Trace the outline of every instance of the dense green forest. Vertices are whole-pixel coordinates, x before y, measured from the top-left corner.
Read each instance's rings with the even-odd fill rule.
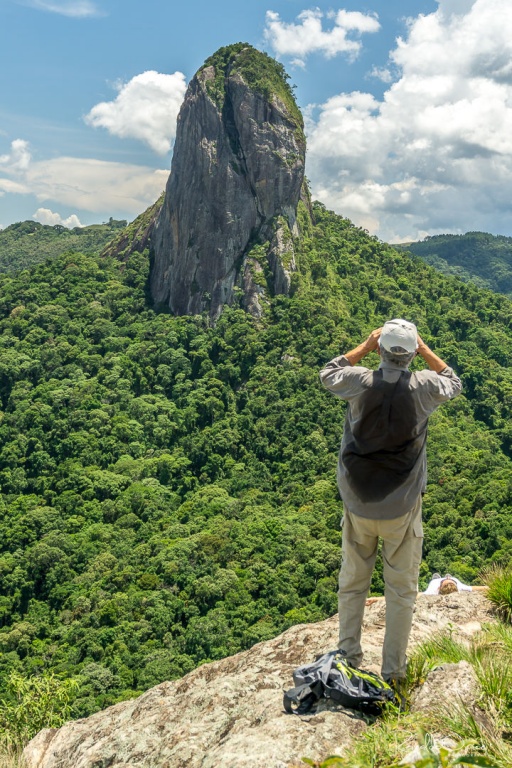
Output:
[[[43,225],[34,221],[26,221],[13,224],[0,231],[0,273],[10,273],[29,268],[44,261],[49,258],[53,258],[67,251],[78,251],[87,255],[96,254],[122,230],[126,227],[127,222],[123,220],[115,220],[111,218],[108,222],[98,225],[93,225],[68,229],[61,225]]]
[[[465,281],[471,281],[480,287],[489,289],[512,296],[512,237],[496,236],[480,232],[469,232],[463,235],[443,235],[428,237],[422,241],[393,246],[400,250],[406,250],[420,257],[445,274],[456,276]]]
[[[401,315],[417,323],[421,335],[463,378],[466,393],[434,414],[429,434],[429,485],[424,505],[426,537],[422,584],[433,570],[449,571],[468,583],[476,579],[483,565],[508,559],[512,548],[512,303],[505,297],[441,275],[419,259],[401,253],[315,203],[315,226],[307,226],[298,248],[292,295],[271,298],[259,322],[237,307],[226,308],[215,328],[203,316],[179,317],[155,313],[147,304],[148,255],[133,253],[126,261],[68,252],[20,274],[0,275],[0,688],[13,671],[29,676],[48,671],[79,681],[72,714],[83,715],[182,674],[203,661],[220,658],[271,637],[292,624],[320,619],[334,613],[340,548],[340,506],[335,485],[335,468],[345,406],[320,387],[317,370],[329,359],[359,342],[386,319]],[[377,593],[383,585],[378,572],[372,586]]]

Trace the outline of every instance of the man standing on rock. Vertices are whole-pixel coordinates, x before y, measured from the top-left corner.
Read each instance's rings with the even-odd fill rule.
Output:
[[[345,652],[348,662],[357,668],[362,662],[361,630],[366,598],[369,590],[380,536],[382,540],[382,551],[386,606],[386,629],[383,648],[382,676],[398,689],[406,674],[406,653],[418,583],[423,537],[421,513],[422,499],[426,484],[426,442],[428,418],[440,404],[457,396],[462,388],[460,379],[418,336],[416,326],[406,320],[396,319],[375,330],[359,346],[329,362],[320,373],[322,384],[335,395],[348,402],[337,472],[338,487],[344,505],[342,555],[342,563],[339,579],[339,648]],[[357,364],[370,352],[376,350],[382,359],[377,370],[373,371]],[[412,373],[407,369],[417,353],[424,359],[430,369]]]

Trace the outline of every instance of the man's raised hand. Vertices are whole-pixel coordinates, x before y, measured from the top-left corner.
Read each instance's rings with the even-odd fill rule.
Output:
[[[378,347],[378,341],[380,337],[382,330],[382,326],[372,331],[366,340],[365,345],[367,348],[368,352],[376,350]]]

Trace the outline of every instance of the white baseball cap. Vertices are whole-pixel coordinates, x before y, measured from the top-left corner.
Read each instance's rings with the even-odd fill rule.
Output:
[[[407,352],[412,353],[416,351],[418,346],[416,326],[412,323],[402,319],[393,319],[384,324],[379,340],[379,345],[389,352],[397,351],[393,348],[400,347]]]

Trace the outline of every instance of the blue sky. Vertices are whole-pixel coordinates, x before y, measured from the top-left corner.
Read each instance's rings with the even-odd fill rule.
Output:
[[[0,227],[26,218],[69,226],[101,222],[111,217],[132,219],[156,199],[169,172],[176,117],[187,83],[205,59],[220,46],[244,40],[278,58],[288,70],[306,119],[308,139],[307,173],[315,198],[389,242],[416,239],[432,233],[477,230],[512,235],[512,13],[507,0],[368,0],[364,2],[308,3],[303,0],[264,0],[173,3],[151,0],[2,0],[0,11]]]

